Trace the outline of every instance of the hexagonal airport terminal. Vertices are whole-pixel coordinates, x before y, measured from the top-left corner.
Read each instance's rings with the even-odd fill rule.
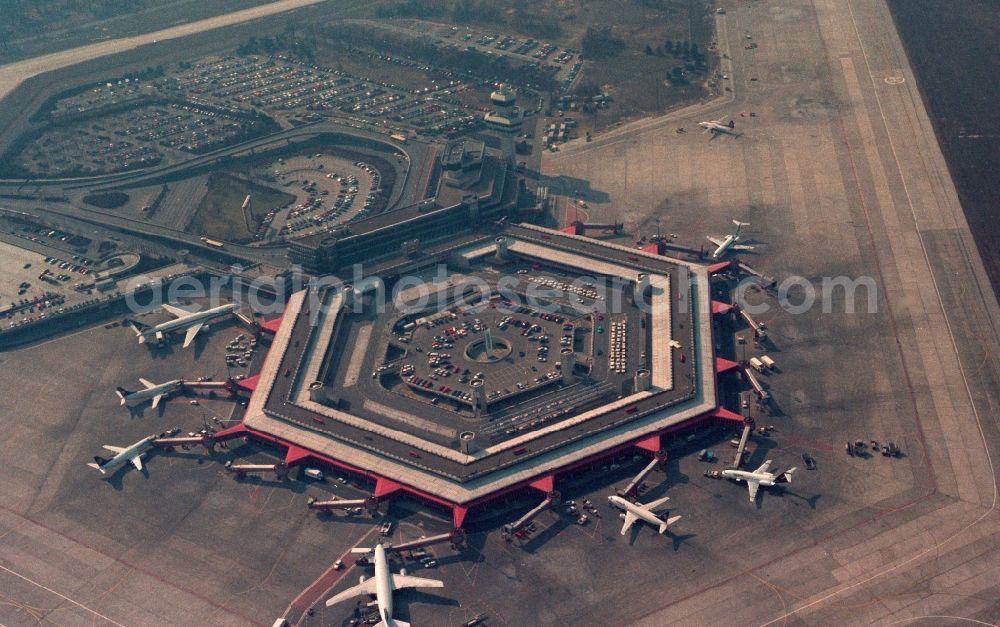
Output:
[[[469,238],[445,250],[378,262],[378,274],[345,286],[310,287],[291,296],[248,409],[245,426],[455,504],[469,504],[506,489],[673,428],[716,409],[708,276],[704,267],[531,225],[513,225]]]

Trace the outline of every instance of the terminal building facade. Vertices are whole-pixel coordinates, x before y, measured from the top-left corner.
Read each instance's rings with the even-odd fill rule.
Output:
[[[325,269],[344,270],[343,263],[368,260],[357,283],[311,287],[291,295],[282,318],[267,325],[275,335],[260,374],[245,384],[254,390],[243,423],[234,429],[285,448],[287,465],[312,460],[374,479],[376,499],[403,492],[453,510],[455,527],[461,527],[467,511],[523,488],[551,492],[556,476],[633,448],[658,453],[662,436],[714,417],[741,423],[742,418],[719,407],[716,384],[719,362],[714,355],[710,273],[707,267],[543,227],[507,223],[479,214],[474,199],[464,198],[451,206],[413,214],[411,223],[348,235],[332,243]],[[423,236],[417,250],[406,245],[417,236]]]
[[[323,233],[293,242],[288,250],[291,261],[313,276],[336,273],[355,264],[367,263],[400,254],[417,255],[425,247],[441,240],[477,230],[498,220],[512,217],[518,205],[522,183],[514,172],[510,162],[502,157],[488,153],[483,142],[465,139],[450,143],[443,152],[441,185],[434,199],[380,214],[341,226],[329,233]]]

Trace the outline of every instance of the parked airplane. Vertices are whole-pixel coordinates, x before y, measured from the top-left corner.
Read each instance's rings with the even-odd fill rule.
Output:
[[[734,120],[730,119],[727,125],[723,123],[724,117],[714,121],[707,121],[699,122],[699,126],[707,132],[711,132],[714,137],[721,134],[740,135],[735,130],[735,124]]]
[[[721,258],[731,251],[744,250],[753,250],[755,246],[736,243],[740,240],[740,232],[742,227],[749,226],[749,223],[732,220],[733,224],[737,227],[735,233],[728,235],[721,239],[711,236],[707,236],[707,239],[717,247],[712,254],[712,258],[717,260]]]
[[[192,312],[170,304],[163,304],[163,309],[175,316],[175,319],[152,326],[143,326],[136,322],[129,321],[139,340],[140,344],[145,343],[147,339],[154,338],[159,342],[165,341],[167,333],[184,330],[185,334],[183,347],[188,347],[207,321],[235,311],[237,304],[228,304],[198,312]]]
[[[374,549],[375,576],[367,581],[362,577],[358,585],[339,593],[326,601],[328,607],[347,599],[366,594],[375,595],[381,621],[377,627],[409,627],[409,623],[392,619],[393,604],[392,591],[407,588],[427,588],[434,587],[439,588],[444,586],[442,581],[399,574],[394,575],[390,572],[385,550],[382,544],[377,544]],[[370,553],[372,549],[362,548],[356,548],[351,551],[357,553]]]
[[[144,389],[137,391],[130,391],[120,387],[116,387],[116,393],[121,400],[120,405],[124,406],[127,404],[130,406],[142,403],[149,399],[152,399],[152,408],[156,408],[163,396],[178,390],[183,386],[183,379],[178,379],[172,380],[159,384],[155,384],[145,379],[141,378],[138,380],[143,384]]]
[[[794,467],[780,474],[768,472],[772,461],[767,459],[759,468],[752,472],[735,469],[727,469],[722,471],[722,477],[736,481],[743,481],[747,483],[749,494],[749,499],[751,503],[755,503],[758,490],[761,485],[769,487],[779,483],[783,483],[790,482],[792,473],[797,469]]]
[[[115,472],[127,463],[132,463],[138,471],[143,469],[141,458],[149,449],[153,447],[157,436],[148,436],[125,448],[108,445],[102,446],[116,454],[110,459],[94,456],[94,463],[87,463],[91,467],[97,469],[104,475]]]
[[[611,495],[608,500],[612,505],[624,511],[624,524],[621,530],[621,535],[625,535],[636,521],[640,519],[658,528],[658,534],[664,534],[669,525],[679,520],[682,516],[676,516],[663,519],[653,512],[668,501],[669,497],[658,499],[647,504],[633,503],[622,497],[615,495]]]

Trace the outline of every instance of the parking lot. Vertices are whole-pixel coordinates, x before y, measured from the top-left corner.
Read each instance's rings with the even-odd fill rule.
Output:
[[[369,76],[359,77],[344,72],[266,56],[238,56],[199,61],[191,69],[155,83],[160,89],[185,93],[188,97],[235,109],[260,108],[281,119],[324,113],[355,118],[368,122],[376,121],[392,127],[413,128],[429,134],[445,133],[469,126],[474,122],[474,115],[458,106],[438,100],[436,96],[446,96],[453,89],[462,89],[461,83],[456,81],[435,87],[412,88]]]
[[[296,199],[287,209],[277,212],[268,222],[271,230],[286,238],[302,237],[313,234],[324,225],[342,224],[368,215],[379,196],[385,194],[381,187],[381,174],[369,164],[323,153],[284,158],[274,163],[272,173],[282,183],[284,191],[295,195]]]
[[[51,177],[90,175],[122,171],[180,161],[188,156],[224,146],[252,134],[259,124],[245,116],[215,108],[180,102],[156,104],[150,99],[134,99],[130,93],[118,94],[115,86],[95,89],[107,92],[94,100],[81,100],[80,96],[59,103],[61,114],[53,115],[53,123],[17,157],[20,165],[28,173]],[[88,107],[96,104],[108,107],[108,112],[95,118],[81,117],[83,113],[93,114]]]
[[[9,328],[51,316],[93,299],[95,295],[95,268],[104,266],[95,258],[66,247],[69,236],[53,229],[21,227],[4,222],[0,241],[0,328]]]

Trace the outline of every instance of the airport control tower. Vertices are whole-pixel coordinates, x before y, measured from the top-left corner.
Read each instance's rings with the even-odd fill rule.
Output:
[[[516,94],[514,89],[505,84],[501,84],[491,94],[490,98],[493,109],[483,118],[487,127],[499,136],[501,140],[501,148],[505,159],[511,162],[515,162],[515,137],[522,132],[523,112],[516,104]]]

